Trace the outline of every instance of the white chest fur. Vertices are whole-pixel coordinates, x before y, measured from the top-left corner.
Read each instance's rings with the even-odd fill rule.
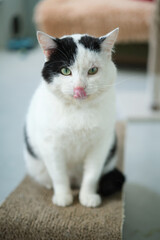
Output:
[[[105,138],[106,136],[110,137],[110,133],[113,131],[115,119],[115,106],[114,93],[113,88],[106,94],[91,104],[90,102],[82,102],[72,105],[73,104],[67,105],[58,99],[46,88],[44,84],[41,84],[34,96],[31,103],[28,114],[27,121],[27,127],[28,133],[32,140],[32,144],[37,148],[39,152],[43,151],[43,146],[47,144],[51,145],[55,148],[59,148],[65,151],[66,157],[70,159],[73,157],[83,158],[89,148],[94,147],[101,138]]]

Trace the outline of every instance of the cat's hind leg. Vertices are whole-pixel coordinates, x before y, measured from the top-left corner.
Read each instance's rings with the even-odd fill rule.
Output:
[[[29,175],[34,178],[37,182],[49,189],[50,189],[54,186],[52,186],[52,181],[49,175],[44,163],[39,159],[32,156],[31,156],[30,152],[29,154],[26,148],[24,151],[24,153],[25,161],[27,169]]]

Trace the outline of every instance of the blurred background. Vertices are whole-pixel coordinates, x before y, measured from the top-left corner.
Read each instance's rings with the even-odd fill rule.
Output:
[[[96,36],[101,36],[117,27],[120,27],[120,31],[113,56],[113,59],[118,69],[118,76],[116,84],[117,98],[117,121],[126,121],[125,161],[124,166],[127,182],[125,188],[125,220],[123,234],[123,238],[128,240],[137,239],[141,240],[146,239],[156,240],[160,239],[160,122],[160,48],[158,45],[160,42],[160,1],[121,0],[117,1],[107,0],[101,0],[93,2],[90,0],[44,0],[40,1],[36,0],[0,0],[0,134],[0,203],[2,203],[9,194],[19,183],[23,178],[25,174],[25,168],[22,151],[23,147],[23,129],[27,108],[35,89],[38,85],[41,77],[41,71],[43,64],[43,55],[37,43],[36,36],[36,29],[41,30],[53,36],[58,37],[66,34],[79,33],[87,33]]]

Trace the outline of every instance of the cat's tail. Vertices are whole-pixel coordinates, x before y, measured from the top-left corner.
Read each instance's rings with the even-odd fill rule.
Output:
[[[122,188],[126,178],[125,177],[118,169],[114,168],[113,170],[103,175],[102,176],[100,179],[98,188],[98,192],[101,196],[105,197],[122,190]]]

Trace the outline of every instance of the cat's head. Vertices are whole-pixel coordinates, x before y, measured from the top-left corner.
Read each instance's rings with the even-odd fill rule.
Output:
[[[107,87],[112,85],[115,78],[116,70],[114,65],[111,60],[111,55],[112,49],[117,37],[119,29],[117,28],[103,37],[97,38],[87,35],[82,35],[78,34],[65,36],[61,38],[54,38],[42,32],[37,33],[38,40],[40,45],[43,50],[45,57],[45,63],[42,71],[42,75],[48,87],[53,93],[62,98],[68,100],[83,100],[92,99],[106,91],[109,88]]]

